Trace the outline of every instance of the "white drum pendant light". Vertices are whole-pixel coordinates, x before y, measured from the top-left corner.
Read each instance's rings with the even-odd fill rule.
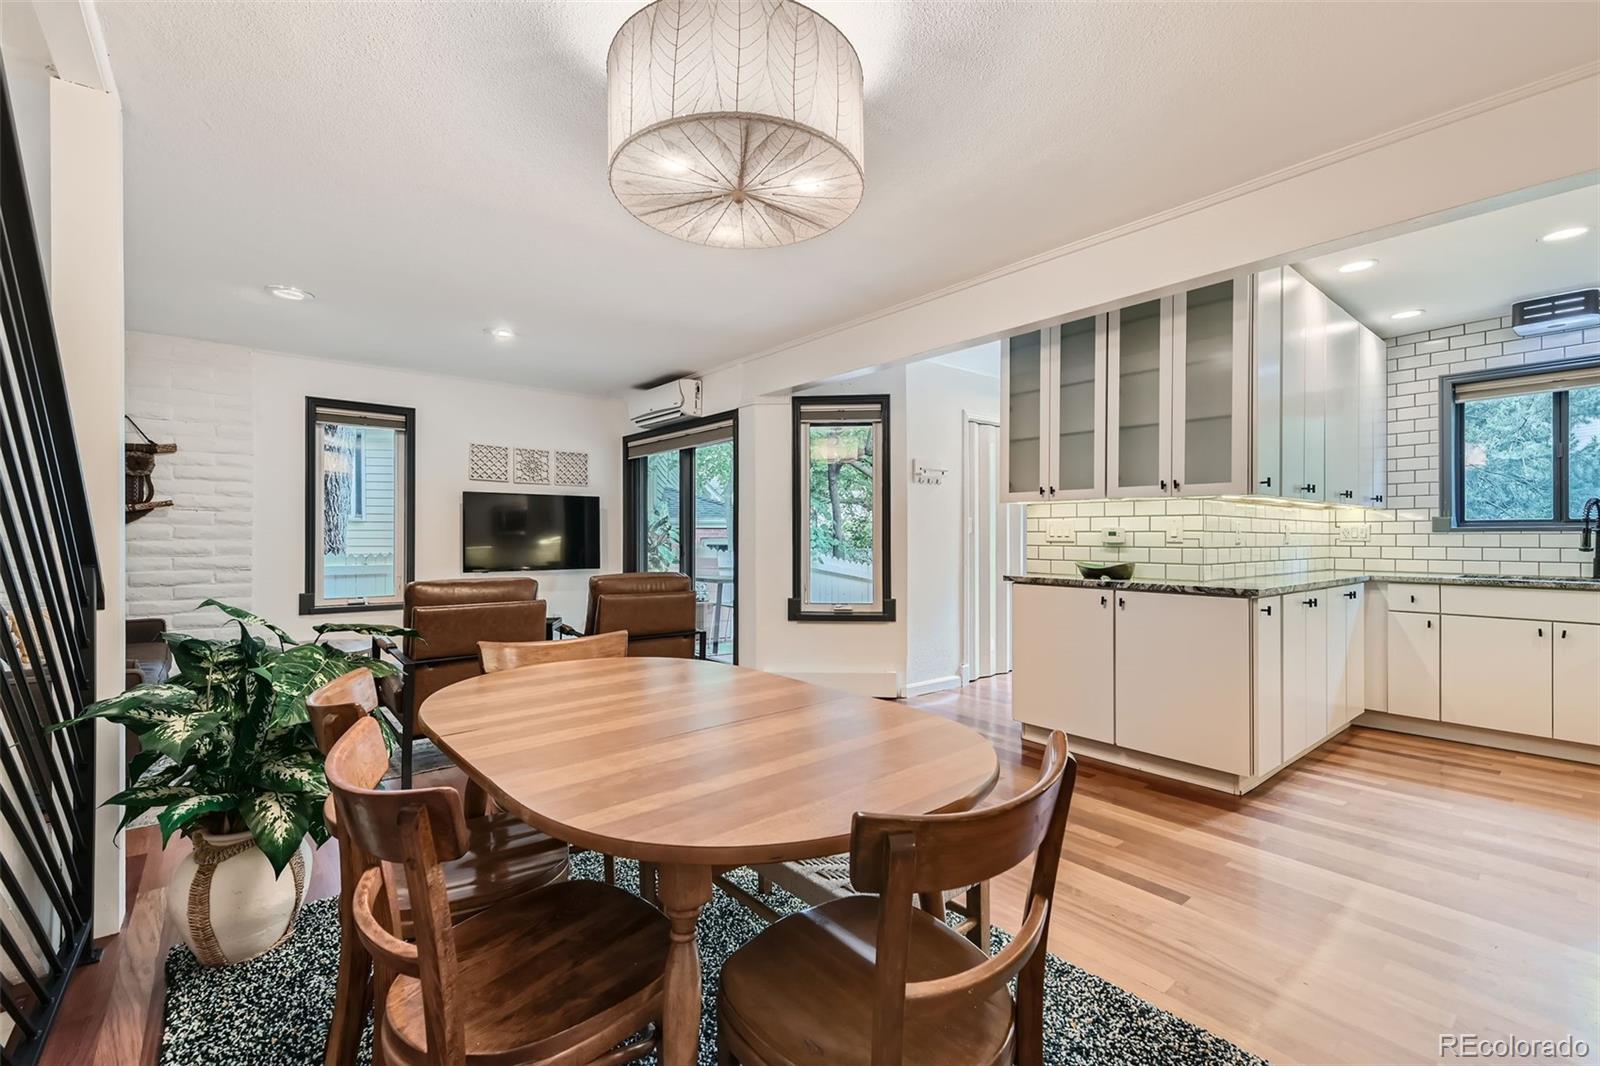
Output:
[[[832,23],[793,0],[657,0],[631,17],[616,34],[608,54],[609,183],[626,210],[653,228],[691,242],[721,247],[748,248],[791,244],[823,234],[850,217],[863,194],[863,99],[861,66],[853,47]]]

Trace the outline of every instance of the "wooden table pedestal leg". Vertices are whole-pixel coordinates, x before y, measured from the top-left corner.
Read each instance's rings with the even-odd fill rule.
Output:
[[[696,940],[696,926],[701,909],[711,898],[712,870],[708,867],[671,864],[660,864],[659,872],[661,908],[671,924],[671,941],[667,955],[660,1066],[693,1066],[697,1063],[702,1005],[701,967]]]

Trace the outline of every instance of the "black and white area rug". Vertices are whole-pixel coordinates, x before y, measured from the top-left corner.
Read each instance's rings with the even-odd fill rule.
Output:
[[[161,1066],[317,1066],[322,1062],[325,1035],[331,1019],[340,933],[335,899],[307,905],[291,938],[273,951],[246,963],[220,968],[203,968],[185,945],[173,947],[166,964],[167,991]],[[1064,1066],[1159,1066],[1264,1066],[1264,1060],[1052,955],[1046,970],[1045,1061]],[[718,888],[701,916],[698,934],[703,966],[702,1066],[715,1064],[715,1003],[722,964],[731,953],[762,930],[764,923]],[[573,860],[574,877],[600,878],[600,856],[584,852]],[[802,909],[803,903],[777,888],[765,899],[782,913]],[[636,889],[638,871],[632,861],[618,860],[618,881]],[[732,875],[746,890],[755,891],[755,874],[745,869]],[[993,949],[998,951],[1010,937],[996,929]],[[360,1066],[370,1064],[370,1051],[364,1042]]]

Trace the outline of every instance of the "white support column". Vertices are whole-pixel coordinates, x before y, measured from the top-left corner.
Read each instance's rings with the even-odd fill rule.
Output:
[[[50,119],[51,305],[86,482],[106,604],[97,619],[97,697],[113,696],[124,688],[125,664],[124,430],[124,319],[122,134],[120,102],[113,93],[56,79],[51,84]],[[120,931],[125,901],[124,858],[115,829],[120,813],[108,808],[96,812],[94,936]],[[98,724],[95,799],[99,803],[121,788],[125,765],[123,728]]]

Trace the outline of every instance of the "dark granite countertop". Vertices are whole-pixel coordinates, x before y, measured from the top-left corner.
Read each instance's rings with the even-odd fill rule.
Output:
[[[1600,592],[1600,580],[1488,575],[1466,575],[1348,572],[1317,572],[1209,581],[1189,581],[1159,578],[1130,580],[1117,582],[1062,575],[1007,575],[1005,580],[1018,584],[1084,588],[1118,588],[1130,591],[1249,598],[1282,595],[1370,582],[1567,590]]]

